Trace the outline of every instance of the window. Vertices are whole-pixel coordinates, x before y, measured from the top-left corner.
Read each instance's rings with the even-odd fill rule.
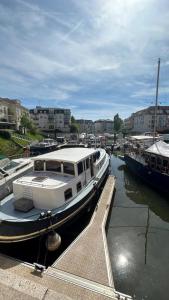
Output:
[[[93,162],[96,162],[96,153],[94,153],[93,156]]]
[[[56,161],[46,161],[46,171],[48,171],[61,172],[61,163]]]
[[[82,187],[81,182],[78,182],[77,185],[77,192],[79,192],[80,191]]]
[[[100,151],[97,151],[96,154],[97,159],[101,158],[100,157]]]
[[[157,157],[157,164],[159,164],[159,166],[162,162],[161,158]]]
[[[66,174],[75,175],[74,168],[74,164],[66,162],[64,162],[63,165],[63,172]]]
[[[83,163],[81,162],[80,161],[77,165],[78,171],[78,175],[80,175],[83,171]]]
[[[43,171],[44,169],[44,161],[40,160],[38,160],[34,162],[34,170],[37,171]]]
[[[65,198],[65,200],[69,200],[72,196],[72,189],[70,188],[68,189],[64,192]]]
[[[168,161],[167,160],[163,160],[163,166],[166,167],[168,166]]]
[[[90,168],[89,167],[89,158],[87,158],[86,161],[86,169]]]

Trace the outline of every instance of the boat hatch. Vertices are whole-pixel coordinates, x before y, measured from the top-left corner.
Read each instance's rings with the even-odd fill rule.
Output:
[[[32,181],[41,182],[42,182],[48,178],[47,176],[38,176],[34,178],[33,177]]]

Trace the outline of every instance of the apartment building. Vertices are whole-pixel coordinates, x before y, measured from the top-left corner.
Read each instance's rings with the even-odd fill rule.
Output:
[[[91,134],[89,133],[94,133],[94,122],[91,120],[82,119],[78,119],[77,121],[76,119],[76,122],[79,126],[79,133],[87,133]]]
[[[95,133],[108,133],[112,134],[113,132],[114,122],[112,120],[108,119],[99,119],[101,120],[96,120],[94,123],[95,129]]]
[[[139,133],[149,132],[153,132],[154,128],[155,112],[155,106],[152,106],[134,113],[128,118],[124,120],[124,128],[132,132]],[[158,106],[157,109],[157,131],[162,132],[166,132],[164,131],[169,130],[169,106]]]
[[[36,127],[43,131],[55,132],[56,130],[67,133],[70,132],[71,113],[70,109],[57,108],[53,108],[37,106],[35,109],[32,109],[28,112],[30,112],[31,119],[32,119]]]
[[[21,105],[21,101],[17,99],[0,98],[0,128],[2,129],[6,129],[8,128],[17,130],[20,128],[21,122],[21,118],[23,114],[26,114],[29,118],[29,110],[27,109]]]

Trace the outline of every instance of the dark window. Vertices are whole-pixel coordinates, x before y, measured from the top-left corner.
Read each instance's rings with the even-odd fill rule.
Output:
[[[168,161],[167,160],[163,160],[163,165],[164,167],[168,166]]]
[[[83,170],[86,170],[85,161],[83,161]]]
[[[84,163],[80,162],[77,164],[78,170],[78,175],[80,175],[83,171],[83,164]]]
[[[80,191],[82,187],[81,182],[78,182],[77,185],[77,192],[79,192]]]
[[[161,158],[157,157],[157,164],[160,165],[161,165],[162,162]]]
[[[74,169],[74,165],[72,163],[64,162],[63,165],[63,172],[66,174],[75,175]]]
[[[34,162],[34,170],[37,171],[43,171],[44,169],[44,161],[40,160],[38,160]]]
[[[93,156],[93,162],[96,162],[96,153],[94,153]]]
[[[96,154],[97,159],[99,159],[100,155],[100,151],[97,151]]]
[[[90,168],[89,167],[89,158],[87,158],[86,161],[86,169]]]
[[[155,157],[151,157],[151,162],[155,162]]]
[[[61,172],[61,163],[56,161],[46,161],[46,171],[48,171]]]
[[[64,192],[65,196],[65,200],[67,200],[71,198],[72,196],[72,189],[70,188],[68,189]]]

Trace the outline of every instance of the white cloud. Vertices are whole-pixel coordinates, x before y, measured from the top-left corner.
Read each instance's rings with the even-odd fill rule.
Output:
[[[157,58],[162,55],[162,65],[165,69],[165,72],[169,72],[168,44],[169,10],[164,0],[160,2],[156,0],[96,0],[86,1],[72,0],[70,5],[59,10],[57,3],[53,2],[56,8],[52,10],[43,6],[40,1],[32,2],[21,0],[14,0],[12,6],[0,4],[0,65],[2,71],[0,77],[3,82],[3,94],[15,93],[19,97],[29,98],[65,100],[73,108],[74,102],[78,103],[76,109],[85,102],[87,106],[94,105],[96,97],[95,92],[99,95],[97,118],[103,114],[108,117],[113,113],[110,109],[122,110],[122,113],[127,115],[133,107],[137,110],[139,98],[154,96],[155,90],[154,86],[156,70]],[[167,78],[164,73],[160,94],[168,95]],[[109,106],[105,111],[100,109],[101,104]],[[83,114],[82,108],[76,111]],[[91,114],[89,109],[87,113]]]

